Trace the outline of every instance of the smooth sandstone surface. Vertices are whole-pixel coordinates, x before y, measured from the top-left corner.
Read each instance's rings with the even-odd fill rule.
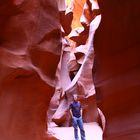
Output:
[[[98,106],[103,112],[106,118],[106,126],[104,136],[104,140],[139,140],[140,136],[140,105],[139,101],[140,97],[140,54],[139,56],[140,48],[140,43],[139,36],[140,26],[139,28],[140,22],[138,16],[140,12],[140,3],[136,0],[133,1],[129,0],[125,1],[109,0],[98,0],[99,5],[101,10],[102,18],[100,25],[95,35],[94,43],[95,53],[96,58],[95,59],[95,63],[93,71],[95,87],[96,87],[97,99]]]
[[[106,124],[101,124],[105,131],[104,136],[104,140],[139,140],[140,136],[140,109],[139,104],[140,92],[140,56],[139,37],[140,27],[139,29],[140,22],[139,18],[140,9],[139,2],[136,0],[131,1],[103,0],[98,0],[102,16],[101,22],[95,34],[93,46],[89,49],[90,53],[86,54],[82,46],[78,46],[74,53],[70,50],[64,50],[62,55],[61,50],[62,42],[61,38],[59,14],[58,8],[56,0],[6,0],[0,2],[0,74],[0,140],[54,140],[57,139],[47,133],[47,125],[46,114],[51,98],[55,102],[54,107],[56,112],[53,117],[57,120],[58,124],[68,126],[70,122],[70,116],[67,116],[67,112],[68,106],[72,99],[71,93],[78,89],[80,92],[79,98],[85,107],[90,107],[85,110],[84,119],[88,122],[93,121],[97,121],[99,114],[97,111],[99,107],[102,112],[100,115],[105,115],[106,120]],[[79,66],[82,64],[81,69],[73,81],[68,72],[69,68],[78,70]],[[61,73],[61,83],[57,83],[56,76],[58,73],[58,80],[60,67],[64,70]],[[75,19],[78,22],[72,23],[72,27],[81,26],[79,20]],[[83,5],[85,1],[83,0],[80,4],[78,0],[75,0],[74,4],[78,3],[79,7]],[[89,31],[90,39],[90,45],[92,45],[93,34]],[[63,128],[57,131],[59,137],[59,132],[62,130],[72,130],[71,126],[70,128]],[[63,94],[59,88],[62,84],[66,94]],[[93,75],[88,69],[92,67],[93,64]],[[81,8],[77,15],[80,20]],[[91,54],[92,47],[94,47],[94,55]],[[59,60],[61,60],[62,65],[58,66]],[[74,54],[76,59],[77,60],[72,60]],[[67,34],[69,33],[71,28],[68,28]],[[94,29],[95,25],[93,21],[93,26],[91,25]],[[87,127],[90,128],[90,133],[93,127]],[[85,95],[87,100],[83,100]],[[66,64],[70,63],[68,68]],[[68,18],[71,20],[72,15]],[[93,58],[94,56],[94,66],[93,63]],[[96,101],[95,98],[95,91],[96,93]],[[64,95],[66,95],[66,100]]]
[[[60,140],[74,140],[74,132],[73,127],[62,127],[60,128],[56,126],[53,124],[52,123],[49,129],[49,132]],[[84,123],[84,127],[86,136],[86,140],[102,140],[102,130],[96,122],[92,123]],[[80,131],[78,131],[79,137],[80,139]]]
[[[60,63],[59,61],[59,66],[57,70],[57,80],[58,80],[55,93],[51,101],[49,115],[50,117],[52,114],[52,119],[57,125],[62,126],[70,126],[71,124],[71,117],[69,113],[69,106],[72,101],[72,96],[74,93],[78,94],[79,97],[78,97],[81,102],[83,110],[83,116],[84,122],[98,122],[100,116],[97,108],[95,96],[95,89],[92,77],[92,68],[94,59],[94,55],[93,42],[94,34],[99,25],[101,18],[100,14],[99,16],[93,18],[92,22],[88,21],[89,22],[91,22],[89,29],[89,32],[85,32],[88,38],[84,43],[84,45],[77,45],[74,47],[69,44],[66,47],[64,44],[63,48]],[[77,44],[77,41],[81,40],[81,36],[79,35],[74,40]],[[98,9],[98,7],[97,2],[93,3],[92,7]],[[84,13],[86,12],[83,12],[83,17],[87,18],[85,14]],[[81,7],[79,7],[79,12],[81,9]],[[74,8],[74,13],[76,13],[75,9]],[[75,38],[74,34],[73,33],[73,38]],[[77,2],[79,1],[75,1],[75,3]]]
[[[42,140],[55,139],[52,137],[48,137],[46,132],[47,128],[46,123],[46,113],[51,98],[54,92],[55,80],[55,74],[60,55],[61,49],[61,41],[59,15],[56,1],[46,0],[5,0],[0,2],[0,66],[0,132],[0,140]]]

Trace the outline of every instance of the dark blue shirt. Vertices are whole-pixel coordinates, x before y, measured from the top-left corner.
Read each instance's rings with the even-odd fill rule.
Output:
[[[81,117],[81,105],[79,101],[74,101],[70,104],[70,108],[72,111],[73,116],[78,118]]]

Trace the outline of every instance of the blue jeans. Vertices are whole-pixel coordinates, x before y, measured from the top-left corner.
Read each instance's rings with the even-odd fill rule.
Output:
[[[81,140],[86,140],[85,137],[85,131],[84,130],[82,117],[76,118],[78,117],[73,117],[72,120],[72,124],[74,128],[74,132],[75,140],[79,140],[78,133],[78,128],[79,126],[81,136]]]

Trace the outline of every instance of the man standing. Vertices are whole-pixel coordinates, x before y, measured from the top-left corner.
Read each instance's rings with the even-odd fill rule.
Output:
[[[74,128],[74,132],[75,140],[79,140],[78,133],[78,128],[79,126],[81,136],[81,140],[86,140],[85,137],[85,133],[83,125],[82,114],[82,110],[80,102],[77,100],[77,95],[73,95],[73,97],[74,101],[70,104],[70,111],[72,118],[72,124]]]

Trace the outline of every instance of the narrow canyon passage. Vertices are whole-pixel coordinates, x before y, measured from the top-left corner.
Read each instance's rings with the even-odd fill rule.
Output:
[[[73,96],[75,93],[78,97],[78,101],[82,103],[81,104],[83,112],[82,118],[84,122],[84,127],[86,135],[86,140],[91,140],[93,139],[98,140],[102,140],[102,136],[103,130],[105,126],[105,118],[102,112],[102,117],[100,116],[99,109],[96,104],[96,95],[93,78],[92,71],[93,64],[94,60],[94,48],[93,44],[95,32],[100,24],[101,18],[100,12],[98,4],[96,0],[90,1],[89,3],[86,1],[82,1],[73,1],[70,8],[72,8],[73,16],[72,25],[72,29],[68,36],[62,39],[66,41],[61,45],[63,46],[61,58],[58,67],[56,74],[57,78],[57,82],[54,95],[51,100],[48,115],[49,120],[56,124],[56,127],[48,125],[49,130],[53,133],[55,137],[61,140],[74,140],[74,130],[71,124],[72,120],[73,122],[73,117],[71,118],[69,107],[72,101]],[[66,14],[62,20],[64,21]],[[81,12],[79,15],[76,13]],[[80,21],[76,20],[80,18]],[[65,26],[64,29],[68,29]],[[100,119],[104,117],[104,119]],[[79,136],[80,137],[80,132]]]
[[[140,41],[139,37],[140,29],[140,20],[139,16],[140,10],[140,0],[0,0],[0,140],[56,140],[57,138],[61,140],[73,140],[74,136],[73,127],[71,126],[72,116],[69,108],[73,100],[73,95],[77,94],[83,113],[82,120],[83,118],[87,140],[139,140],[140,138],[140,55]]]

